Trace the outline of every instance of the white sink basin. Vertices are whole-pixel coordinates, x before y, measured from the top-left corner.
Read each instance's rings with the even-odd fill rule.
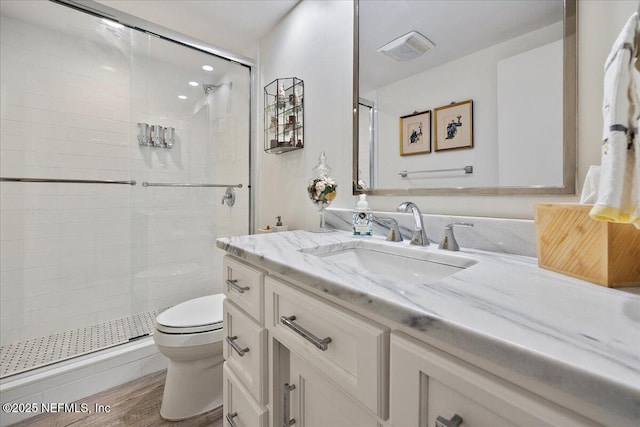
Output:
[[[368,271],[374,274],[407,281],[414,283],[430,283],[451,275],[477,263],[477,261],[463,256],[453,255],[433,249],[410,247],[359,240],[309,249],[302,249],[301,251],[329,260],[348,265],[362,271]]]

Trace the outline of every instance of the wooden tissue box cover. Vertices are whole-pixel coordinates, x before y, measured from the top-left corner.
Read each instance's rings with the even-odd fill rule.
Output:
[[[631,224],[611,223],[592,219],[589,215],[592,206],[575,204],[536,204],[535,209],[535,219],[538,262],[540,267],[608,287],[623,287],[640,286],[640,231]]]

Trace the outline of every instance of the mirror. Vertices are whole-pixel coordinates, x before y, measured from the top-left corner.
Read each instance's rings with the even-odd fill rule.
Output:
[[[576,194],[577,72],[576,0],[434,0],[362,1],[354,0],[354,85],[353,192],[377,195],[516,194]]]

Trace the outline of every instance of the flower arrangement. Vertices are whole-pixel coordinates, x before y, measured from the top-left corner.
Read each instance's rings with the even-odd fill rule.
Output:
[[[325,176],[317,176],[310,180],[307,189],[310,200],[316,205],[320,207],[327,207],[335,197],[337,192],[337,184],[332,178]]]

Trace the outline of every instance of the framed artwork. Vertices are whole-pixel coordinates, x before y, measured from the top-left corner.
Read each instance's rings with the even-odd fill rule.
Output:
[[[400,155],[402,156],[419,154],[431,152],[431,110],[420,112],[416,112],[410,115],[400,117]]]
[[[452,104],[434,109],[435,117],[435,151],[454,149],[473,148],[473,104],[472,99]]]

